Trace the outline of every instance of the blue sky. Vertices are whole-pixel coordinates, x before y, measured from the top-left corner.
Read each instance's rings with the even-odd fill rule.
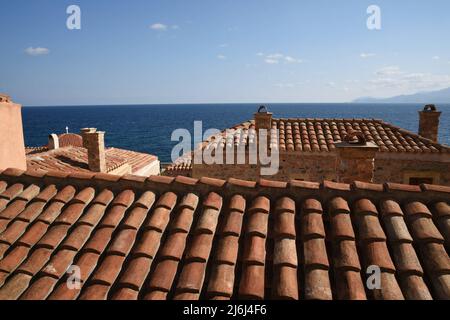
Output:
[[[321,0],[137,0],[130,1],[120,0],[61,1],[49,0],[1,0],[0,38],[2,42],[0,62],[0,92],[8,93],[17,101],[25,105],[131,104],[158,103],[269,102],[345,102],[361,96],[382,97],[450,87],[450,0],[423,1],[419,0],[349,0],[343,1]],[[81,7],[81,30],[67,30],[66,25],[66,7],[74,4]],[[382,30],[369,30],[366,25],[368,5],[376,4],[381,8]]]

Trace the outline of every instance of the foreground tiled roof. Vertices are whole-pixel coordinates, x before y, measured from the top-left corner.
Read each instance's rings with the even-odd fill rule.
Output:
[[[436,153],[443,152],[450,152],[450,147],[434,142],[409,131],[392,125],[381,120],[371,119],[306,119],[297,118],[293,119],[272,119],[273,129],[279,129],[279,139],[270,139],[271,147],[284,151],[326,152],[335,150],[335,144],[343,141],[349,130],[359,131],[363,133],[367,142],[372,142],[376,144],[380,147],[380,152]],[[251,141],[255,139],[254,129],[255,129],[254,121],[249,121],[236,126],[230,129],[235,132],[231,138],[222,140],[222,147],[229,146],[238,146],[242,144],[247,145]],[[214,145],[214,139],[209,139],[209,145]],[[225,137],[225,131],[221,134]]]
[[[66,147],[55,150],[41,149],[28,149],[27,154],[27,165],[29,169],[34,170],[59,171],[76,172],[90,172],[88,165],[87,149],[80,147]],[[106,151],[106,159],[107,171],[109,172],[125,164],[129,164],[132,168],[132,172],[136,172],[146,166],[158,159],[155,156],[143,153],[113,148],[108,148]]]
[[[262,180],[258,183],[231,179],[227,181],[204,178],[198,180],[186,178],[115,176],[53,173],[7,170],[0,175],[0,299],[233,299],[237,298],[278,299],[450,299],[450,260],[448,254],[450,246],[450,188],[430,185],[412,186],[391,184],[379,185],[356,182],[350,185],[329,182],[319,183],[292,181],[288,183]],[[367,268],[373,265],[381,267],[381,290],[365,290]],[[72,264],[80,267],[80,286],[67,287],[67,271]]]

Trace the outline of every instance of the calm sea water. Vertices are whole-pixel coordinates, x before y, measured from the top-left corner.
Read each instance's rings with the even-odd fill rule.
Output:
[[[41,146],[47,144],[47,138],[50,133],[64,133],[67,125],[70,132],[79,133],[81,127],[94,127],[106,132],[106,145],[144,152],[158,155],[163,162],[170,162],[170,156],[172,148],[177,142],[171,142],[171,135],[174,129],[183,128],[193,131],[194,121],[202,120],[204,129],[215,128],[221,130],[253,118],[253,114],[257,111],[258,104],[205,104],[201,105],[163,105],[85,106],[45,107],[23,107],[23,120],[25,136],[25,142],[27,146]],[[424,107],[419,104],[268,104],[269,111],[274,112],[274,117],[343,118],[374,118],[381,119],[414,132],[418,131],[418,115],[417,111]],[[440,130],[440,142],[450,145],[450,104],[437,106],[442,112]]]

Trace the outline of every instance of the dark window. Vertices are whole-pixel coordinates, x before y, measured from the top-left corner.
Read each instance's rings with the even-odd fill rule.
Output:
[[[429,184],[433,184],[433,178],[429,178],[425,177],[426,178],[411,177],[409,180],[409,184],[412,185]]]

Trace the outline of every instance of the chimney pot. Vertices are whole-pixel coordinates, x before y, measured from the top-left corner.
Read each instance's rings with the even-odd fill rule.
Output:
[[[264,106],[260,106],[257,113],[256,112],[254,116],[255,120],[255,126],[257,131],[261,129],[271,130],[272,126],[272,119],[273,113],[268,112],[267,108]]]
[[[83,147],[87,149],[88,149],[88,141],[87,134],[92,133],[96,131],[96,128],[85,128],[81,129],[81,134],[83,143]]]
[[[375,165],[375,156],[379,149],[377,145],[371,142],[366,142],[366,140],[363,133],[358,131],[350,130],[342,143],[335,143],[336,149],[336,174],[338,182],[347,183],[351,183],[355,181],[368,182],[373,182]]]
[[[424,107],[423,111],[419,111],[419,135],[423,137],[431,140],[434,142],[438,142],[439,124],[439,120],[441,113],[437,109],[435,105],[429,104]]]

